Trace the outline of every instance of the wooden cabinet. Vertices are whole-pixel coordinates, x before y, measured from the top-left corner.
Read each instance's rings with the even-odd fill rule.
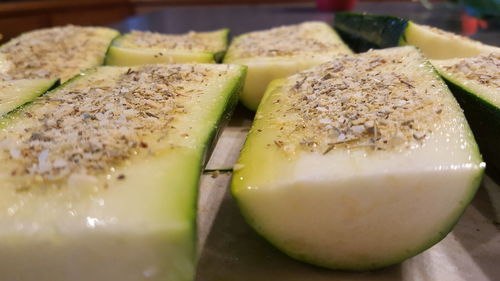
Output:
[[[25,1],[4,3],[0,4],[0,32],[3,36],[0,42],[5,41],[24,32],[34,29],[53,26],[70,24],[85,25],[107,25],[121,20],[134,14],[134,8],[132,3],[128,0],[82,0],[76,1],[54,0],[44,0],[40,1]]]

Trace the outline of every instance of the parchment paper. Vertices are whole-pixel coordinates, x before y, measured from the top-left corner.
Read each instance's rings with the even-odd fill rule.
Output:
[[[199,241],[200,248],[197,281],[335,281],[339,280],[352,281],[356,280],[385,281],[401,280],[422,281],[500,281],[500,187],[489,176],[485,178],[473,201],[451,233],[443,240],[430,249],[398,265],[372,272],[354,273],[336,271],[320,268],[296,261],[283,254],[259,236],[245,223],[229,191],[231,172],[218,173],[206,172],[202,177],[200,189],[198,221]],[[208,169],[229,169],[234,165],[251,122],[249,117],[242,118],[237,116],[233,124],[225,129],[207,166]]]

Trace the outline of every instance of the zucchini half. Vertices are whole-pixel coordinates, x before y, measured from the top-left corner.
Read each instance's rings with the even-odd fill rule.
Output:
[[[333,57],[351,53],[350,49],[346,46],[331,27],[322,22],[306,22],[299,24],[279,27],[266,30],[247,33],[234,38],[224,59],[224,63],[234,63],[248,66],[248,73],[243,91],[239,100],[249,109],[256,110],[268,84],[274,79],[283,78],[331,59]]]
[[[57,27],[37,30],[25,33],[11,40],[0,47],[0,80],[33,79],[59,79],[64,82],[86,69],[102,65],[107,50],[112,40],[120,34],[115,30],[101,27],[84,27],[68,25],[63,27]]]
[[[148,65],[130,68],[116,67],[101,67],[87,71],[21,109],[3,118],[0,123],[0,177],[2,181],[0,197],[0,275],[6,280],[65,281],[69,280],[120,281],[155,280],[194,280],[196,241],[196,208],[198,183],[205,153],[229,106],[234,105],[244,77],[245,68],[238,65],[188,64],[184,65]]]
[[[382,48],[409,45],[416,46],[421,49],[425,56],[431,59],[445,59],[467,57],[472,57],[484,53],[499,52],[500,48],[484,44],[478,41],[472,40],[466,37],[462,36],[433,27],[417,24],[412,21],[406,19],[393,16],[348,12],[340,12],[335,15],[334,27],[341,37],[354,49],[358,52],[362,52],[372,48]]]
[[[211,63],[220,62],[227,48],[229,29],[222,29],[209,32],[191,32],[184,34],[162,34],[153,32],[141,31],[133,31],[123,35],[114,40],[106,57],[106,65],[126,66],[139,65],[151,63]]]
[[[347,270],[371,270],[398,263],[427,249],[445,237],[457,221],[474,195],[482,177],[484,164],[466,120],[457,102],[429,63],[416,48],[408,46],[367,52],[359,55],[341,57],[271,84],[256,114],[255,120],[234,170],[231,190],[249,224],[270,242],[293,258],[328,268]]]
[[[431,62],[447,83],[450,89],[454,94],[463,109],[468,121],[470,124],[488,166],[488,169],[492,168],[492,174],[500,174],[500,137],[498,133],[500,132],[500,53],[491,53],[469,58],[446,60],[436,60]]]

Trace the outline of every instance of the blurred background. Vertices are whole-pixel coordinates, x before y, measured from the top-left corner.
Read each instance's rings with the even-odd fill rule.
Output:
[[[171,7],[186,6],[190,7],[232,5],[291,5],[316,7],[323,10],[350,9],[358,2],[380,2],[381,6],[385,2],[419,2],[430,9],[432,3],[446,1],[444,0],[336,0],[236,0],[231,1],[217,0],[110,0],[0,0],[0,43],[5,41],[23,32],[38,28],[69,24],[86,25],[108,25],[124,19],[130,16],[142,14]],[[450,5],[463,5],[465,9],[469,9],[472,13],[481,16],[481,9],[487,13],[491,11],[500,10],[500,0],[449,0]]]

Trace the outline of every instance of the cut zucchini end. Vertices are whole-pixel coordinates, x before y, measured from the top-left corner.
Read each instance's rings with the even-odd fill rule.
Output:
[[[479,184],[484,169],[478,166],[457,177],[451,170],[448,177],[431,172],[401,175],[389,174],[377,178],[371,177],[346,179],[341,185],[315,179],[299,182],[290,182],[282,185],[264,186],[257,190],[237,188],[233,190],[243,214],[251,226],[272,244],[293,258],[327,268],[357,271],[377,269],[401,262],[422,252],[438,242],[448,234],[473,196]],[[400,184],[402,188],[395,192],[394,183]],[[442,185],[456,184],[451,188],[443,189]]]
[[[431,66],[414,47],[400,47],[336,59],[283,80],[274,82],[269,88],[256,114],[254,123],[235,167],[231,189],[246,219],[255,230],[291,257],[325,267],[347,270],[366,270],[379,268],[400,262],[423,251],[439,241],[450,231],[474,195],[484,171],[484,165],[473,136],[456,101]],[[293,97],[292,90],[306,84],[303,89],[309,89],[313,84],[329,93],[328,89],[319,86],[323,78],[352,83],[342,77],[342,67],[346,67],[349,76],[364,70],[347,65],[357,58],[366,58],[372,62],[383,60],[400,66],[381,76],[398,73],[394,81],[394,91],[414,91],[422,98],[429,93],[432,103],[418,110],[428,112],[414,120],[415,126],[432,126],[432,132],[423,143],[407,149],[373,149],[354,142],[352,146],[333,148],[323,142],[323,138],[308,140],[326,133],[322,130],[308,129],[335,120],[317,119],[295,114],[292,104],[301,103],[299,110],[310,103],[301,104],[302,96]],[[370,75],[384,74],[384,66],[374,70],[373,66],[365,66]],[[321,72],[309,80],[303,79],[320,69],[332,69],[328,76]],[[434,115],[439,121],[424,125],[428,116]],[[326,112],[323,104],[316,107],[317,112]],[[442,109],[435,108],[439,103],[443,105]],[[419,138],[414,132],[413,138]]]

